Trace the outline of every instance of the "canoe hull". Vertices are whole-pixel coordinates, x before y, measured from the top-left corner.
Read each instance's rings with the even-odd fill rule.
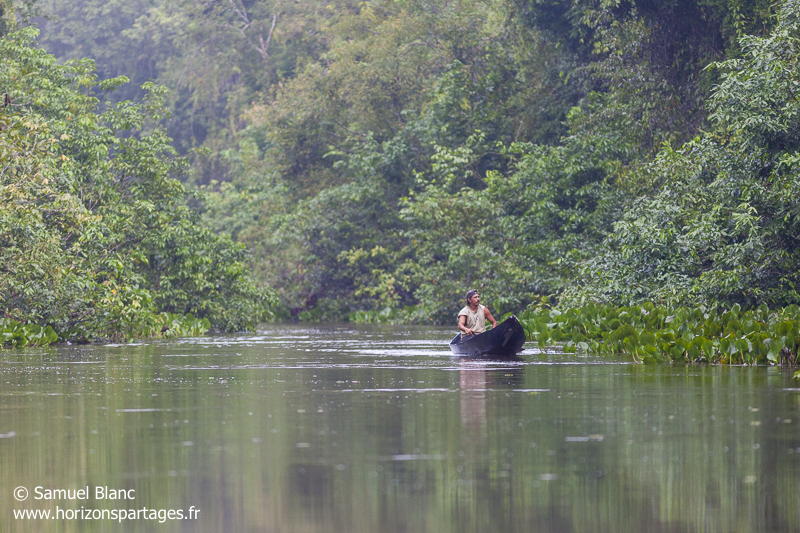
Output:
[[[516,317],[512,316],[501,324],[483,333],[462,339],[460,332],[450,343],[451,352],[460,356],[493,356],[506,357],[513,356],[520,352],[525,341],[525,335],[524,330]]]

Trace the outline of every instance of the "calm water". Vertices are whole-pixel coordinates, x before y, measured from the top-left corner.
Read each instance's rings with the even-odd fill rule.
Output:
[[[622,361],[525,350],[519,361],[460,361],[449,356],[450,330],[427,328],[277,327],[248,336],[224,336],[132,345],[51,348],[0,351],[0,531],[417,532],[549,531],[553,532],[686,531],[727,532],[800,531],[800,384],[776,368],[643,366]],[[181,510],[185,519],[77,519],[74,514],[144,510]],[[89,499],[35,499],[35,488],[73,490],[89,487]],[[14,519],[14,510],[58,510],[59,519]],[[123,491],[136,499],[97,499],[96,486]],[[23,486],[30,494],[22,503],[13,498],[14,488]],[[192,505],[201,513],[187,516]]]

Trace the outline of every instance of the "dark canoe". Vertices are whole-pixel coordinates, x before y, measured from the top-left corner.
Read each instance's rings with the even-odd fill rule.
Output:
[[[520,352],[525,341],[525,333],[516,316],[512,316],[501,324],[483,333],[462,339],[460,332],[450,343],[450,347],[453,353],[460,356],[495,356],[506,357],[515,355]]]

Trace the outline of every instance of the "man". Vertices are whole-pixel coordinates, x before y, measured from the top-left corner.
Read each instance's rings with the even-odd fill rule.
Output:
[[[462,332],[462,338],[472,335],[485,332],[485,321],[489,320],[493,327],[497,327],[497,323],[487,307],[480,305],[480,298],[477,290],[473,289],[466,292],[466,299],[467,305],[458,313],[458,327]]]

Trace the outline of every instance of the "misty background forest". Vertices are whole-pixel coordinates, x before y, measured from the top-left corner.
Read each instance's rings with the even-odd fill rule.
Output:
[[[233,331],[270,319],[453,324],[467,288],[477,288],[498,315],[541,306],[623,305],[781,307],[800,302],[800,201],[800,1],[734,0],[333,0],[329,2],[278,0],[46,0],[17,4],[2,0],[0,91],[6,99],[0,111],[0,291],[5,319],[51,326],[57,334],[69,336],[152,334],[185,320],[205,320],[216,329]]]

